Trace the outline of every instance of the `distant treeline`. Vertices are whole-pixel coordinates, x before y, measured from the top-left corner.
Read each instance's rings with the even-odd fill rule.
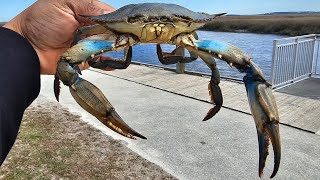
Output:
[[[214,22],[206,25],[202,30],[214,31],[233,32],[247,32],[256,33],[271,34],[288,35],[292,36],[317,33],[320,33],[320,14],[304,14],[306,15],[298,14],[292,14],[290,15],[267,15],[245,16],[225,16],[217,18]]]

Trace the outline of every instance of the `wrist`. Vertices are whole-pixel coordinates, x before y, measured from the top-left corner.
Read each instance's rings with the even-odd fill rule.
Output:
[[[18,16],[11,20],[2,27],[4,27],[13,31],[19,34],[27,40],[31,45],[35,51],[38,57],[40,64],[40,73],[43,74],[55,74],[55,70],[53,70],[52,65],[56,66],[55,64],[51,64],[45,60],[48,53],[45,51],[38,48],[32,42],[23,32],[22,26],[22,22],[20,19],[19,14]]]
[[[18,16],[16,17],[15,18],[11,20],[2,27],[4,27],[13,31],[14,31],[19,34],[23,37],[25,38],[25,36],[23,35],[19,21],[20,21]]]
[[[43,59],[43,54],[38,48],[34,46],[32,42],[30,42],[28,38],[24,35],[21,26],[21,22],[19,16],[17,16],[11,20],[2,27],[4,27],[13,31],[19,34],[29,42],[37,54],[38,58],[39,58],[40,66],[40,70],[41,74],[48,74],[53,73],[46,69],[41,68],[43,67],[47,67],[49,65],[45,64],[45,61],[40,60]]]

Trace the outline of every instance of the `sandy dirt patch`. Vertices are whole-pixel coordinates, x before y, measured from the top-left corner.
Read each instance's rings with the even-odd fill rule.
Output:
[[[73,114],[56,102],[49,101],[41,96],[26,110],[18,138],[14,146],[6,160],[0,169],[0,179],[113,179],[141,179],[145,180],[150,179],[177,179],[166,172],[155,164],[148,161],[126,147],[124,142],[116,140],[104,134],[81,120],[81,117]]]

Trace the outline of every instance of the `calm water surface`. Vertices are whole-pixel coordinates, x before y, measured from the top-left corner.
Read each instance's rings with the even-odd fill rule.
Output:
[[[286,36],[272,35],[267,35],[248,33],[238,33],[220,32],[198,31],[199,39],[209,39],[228,42],[239,47],[246,53],[252,57],[254,62],[256,62],[263,71],[267,79],[271,78],[270,77],[271,71],[272,51],[273,45],[273,40],[285,37]],[[155,45],[139,45],[133,47],[133,61],[151,64],[165,66],[160,63],[157,57]],[[223,61],[217,60],[218,67],[220,71],[221,76],[241,79],[245,75],[240,73],[235,69],[229,66]],[[205,73],[211,73],[210,69],[206,65],[201,59],[197,59],[197,60],[191,63],[186,64],[186,69],[189,71],[195,71]],[[175,46],[169,45],[162,45],[163,50],[167,52],[171,52]],[[118,57],[124,56],[121,52],[114,55]],[[167,67],[171,67],[175,68],[175,65],[167,65]]]

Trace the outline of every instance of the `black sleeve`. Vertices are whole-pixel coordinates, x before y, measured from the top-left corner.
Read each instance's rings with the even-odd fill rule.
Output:
[[[0,165],[2,164],[15,141],[17,135],[24,111],[33,101],[38,95],[40,91],[40,66],[39,59],[34,49],[28,41],[17,33],[6,28],[0,27]]]

